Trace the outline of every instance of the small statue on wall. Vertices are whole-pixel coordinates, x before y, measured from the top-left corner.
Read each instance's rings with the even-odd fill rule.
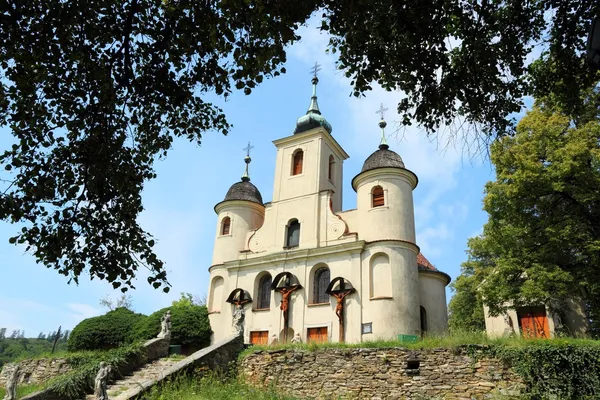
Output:
[[[171,333],[171,314],[169,309],[163,316],[161,320],[161,330],[157,337],[160,338],[165,338],[170,337]]]
[[[12,371],[6,384],[6,392],[4,400],[17,400],[17,387],[19,375],[19,365],[17,364]]]
[[[96,400],[110,400],[107,393],[107,389],[109,377],[111,370],[110,366],[105,363],[106,362],[101,362],[99,366],[99,370],[95,378],[94,387],[94,395]]]
[[[513,335],[515,333],[513,324],[512,319],[506,312],[503,316],[504,320],[504,335],[507,336]]]
[[[292,340],[291,341],[292,344],[300,344],[302,343],[302,339],[301,338],[300,333],[296,333]]]
[[[273,334],[271,338],[271,340],[269,344],[272,345],[278,345],[279,343],[279,342],[278,338],[276,334]]]
[[[244,331],[245,313],[245,311],[243,307],[243,304],[238,303],[235,305],[235,309],[233,313],[233,320],[232,324],[235,332],[241,335]]]

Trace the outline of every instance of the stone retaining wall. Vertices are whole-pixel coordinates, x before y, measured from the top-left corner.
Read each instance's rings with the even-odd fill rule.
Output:
[[[248,382],[258,386],[275,385],[281,392],[294,396],[316,399],[465,399],[477,399],[486,398],[494,393],[503,395],[518,396],[524,385],[520,377],[499,360],[482,358],[478,361],[468,355],[464,349],[436,349],[412,351],[400,348],[383,348],[379,349],[318,349],[314,351],[296,349],[257,351],[240,361],[239,372]]]
[[[17,363],[20,367],[19,380],[19,384],[39,384],[49,380],[57,376],[65,373],[71,370],[71,367],[64,358],[54,358],[50,359],[31,359],[22,361]],[[5,365],[0,372],[0,387],[4,387],[16,364],[10,363]]]
[[[151,361],[167,356],[169,351],[169,339],[165,338],[156,338],[146,341],[143,346],[144,350],[140,355],[127,361],[128,362],[118,368],[118,375],[124,375],[128,374]],[[70,400],[53,393],[51,390],[48,389],[33,393],[22,398],[22,400]]]

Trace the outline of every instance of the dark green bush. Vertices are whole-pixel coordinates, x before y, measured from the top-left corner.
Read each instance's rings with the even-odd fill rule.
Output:
[[[79,323],[72,331],[68,341],[68,347],[69,351],[93,350],[114,348],[124,344],[131,343],[133,339],[131,334],[133,326],[149,317],[139,314],[125,308],[118,308],[115,310],[111,311],[104,315],[86,319]]]
[[[133,338],[137,340],[146,340],[156,337],[161,328],[161,318],[169,309],[171,312],[172,331],[171,338],[171,344],[176,344],[181,345],[187,348],[198,349],[210,345],[211,330],[206,306],[189,305],[177,305],[161,309],[152,314],[145,319],[139,321],[135,326],[133,330]]]

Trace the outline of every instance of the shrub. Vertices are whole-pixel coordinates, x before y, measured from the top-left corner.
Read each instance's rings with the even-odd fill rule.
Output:
[[[145,319],[139,321],[134,328],[133,338],[137,340],[147,340],[156,337],[161,329],[161,318],[169,309],[171,312],[171,321],[172,325],[171,338],[171,343],[181,345],[187,348],[198,349],[209,345],[212,332],[208,318],[208,312],[206,306],[200,306],[189,304],[185,304],[164,308],[152,314]]]
[[[101,316],[86,319],[79,323],[72,331],[68,341],[68,347],[69,351],[93,350],[113,348],[123,344],[132,342],[131,332],[135,324],[148,318],[146,315],[139,314],[125,308],[118,308]]]

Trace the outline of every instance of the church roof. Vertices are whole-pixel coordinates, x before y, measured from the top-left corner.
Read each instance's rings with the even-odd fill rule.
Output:
[[[446,285],[451,282],[451,277],[447,274],[439,270],[432,264],[427,259],[423,254],[419,252],[417,256],[417,261],[418,269],[423,271],[427,271],[434,272],[440,274],[445,277],[447,281]]]
[[[361,170],[361,173],[367,171],[379,168],[405,168],[403,161],[399,154],[389,149],[388,144],[381,144],[378,150],[371,154],[365,161]]]
[[[228,191],[225,197],[224,201],[235,200],[244,200],[254,202],[262,205],[263,203],[262,197],[260,192],[257,187],[253,184],[249,180],[243,180],[232,185]]]
[[[417,256],[417,263],[419,267],[430,270],[434,271],[438,270],[427,260],[423,254],[419,252]]]

